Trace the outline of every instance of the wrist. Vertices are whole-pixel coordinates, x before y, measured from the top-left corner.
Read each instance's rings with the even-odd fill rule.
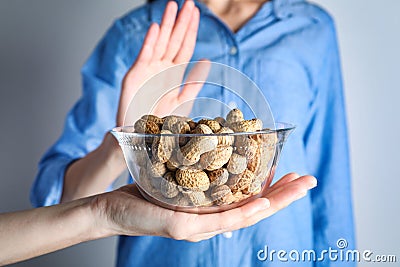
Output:
[[[103,139],[102,143],[101,144],[98,149],[100,154],[102,155],[103,160],[107,163],[114,164],[112,165],[118,164],[124,166],[124,159],[122,151],[118,143],[118,142],[110,132],[107,132]]]
[[[65,175],[63,192],[61,202],[67,202],[76,199],[98,194],[103,192],[119,177],[126,167],[122,151],[114,137],[108,132],[103,139],[102,143],[93,151],[88,154],[84,157],[71,164],[67,169]]]
[[[109,215],[110,209],[109,211],[107,196],[112,193],[108,192],[110,193],[105,193],[93,196],[94,197],[89,197],[84,209],[86,213],[91,217],[90,228],[91,235],[94,239],[107,237],[122,234],[114,227],[112,227],[112,224],[109,219]]]

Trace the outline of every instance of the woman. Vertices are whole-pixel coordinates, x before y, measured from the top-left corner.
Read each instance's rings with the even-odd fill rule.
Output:
[[[229,65],[247,74],[261,89],[268,100],[276,120],[292,122],[298,126],[286,146],[275,177],[291,171],[316,175],[320,186],[300,201],[274,216],[251,227],[225,235],[218,235],[206,241],[195,243],[190,243],[157,237],[120,237],[117,266],[258,266],[280,266],[280,261],[259,262],[256,253],[267,245],[270,249],[291,251],[309,249],[322,250],[336,247],[337,238],[346,238],[350,249],[354,244],[347,137],[340,69],[334,26],[331,18],[320,8],[301,0],[247,1],[220,0],[196,1],[199,13],[191,1],[177,1],[182,11],[175,22],[176,5],[163,0],[157,0],[133,11],[115,22],[82,69],[84,89],[83,96],[68,115],[63,135],[41,161],[40,170],[32,191],[32,200],[35,205],[49,205],[102,192],[118,177],[125,165],[119,148],[115,140],[106,131],[121,123],[131,97],[146,77],[166,67],[191,60],[207,59]],[[222,93],[211,95],[233,105],[241,106],[233,96]],[[182,101],[181,94],[171,96],[175,105]],[[314,266],[313,261],[303,262],[301,266]],[[194,32],[198,32],[195,49],[193,53],[194,41]],[[207,97],[210,92],[201,90],[199,95]],[[162,23],[160,28],[151,22]]]

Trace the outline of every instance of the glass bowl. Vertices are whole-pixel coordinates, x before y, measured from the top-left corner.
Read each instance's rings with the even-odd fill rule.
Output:
[[[260,196],[271,184],[283,145],[295,126],[287,123],[275,123],[275,128],[252,132],[218,133],[206,134],[202,133],[184,134],[156,134],[134,133],[134,126],[117,127],[111,131],[118,141],[122,149],[128,168],[140,191],[144,198],[153,203],[162,207],[178,211],[201,214],[225,211],[242,205]]]

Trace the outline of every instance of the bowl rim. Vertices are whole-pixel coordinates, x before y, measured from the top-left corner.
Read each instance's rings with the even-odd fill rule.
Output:
[[[119,126],[114,128],[109,131],[113,134],[128,136],[133,137],[158,137],[163,136],[163,137],[167,136],[176,137],[190,137],[213,136],[235,136],[246,135],[265,134],[278,133],[293,130],[296,128],[296,125],[290,123],[282,122],[275,122],[275,129],[264,129],[259,131],[251,132],[245,132],[223,133],[201,134],[184,133],[186,134],[173,134],[175,133],[168,134],[160,133],[158,134],[140,133],[121,131],[126,128],[132,128],[133,130],[133,126]]]

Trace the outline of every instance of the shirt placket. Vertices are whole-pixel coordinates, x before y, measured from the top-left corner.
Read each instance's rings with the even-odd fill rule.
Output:
[[[222,27],[221,34],[223,35],[221,39],[225,40],[224,45],[224,58],[225,64],[236,69],[240,69],[239,62],[239,44],[235,36],[230,30],[225,27]],[[237,248],[231,246],[238,243],[233,241],[236,237],[234,232],[226,232],[217,236],[219,243],[219,249],[223,255],[230,255],[230,258],[225,258],[219,257],[219,262],[220,266],[235,266],[235,255],[232,254],[232,252],[237,250]],[[222,98],[224,103],[228,105],[230,109],[236,108],[240,108],[239,105],[234,98],[232,92],[230,92],[226,89],[224,89]],[[228,80],[229,76],[225,74],[223,78],[224,84],[230,84]]]
[[[240,69],[239,62],[239,54],[240,54],[238,41],[232,33],[226,30],[224,30],[225,38],[226,41],[224,45],[225,55],[225,61],[227,65],[236,69]],[[230,109],[236,108],[240,108],[239,105],[234,98],[232,93],[228,93],[225,89],[223,98],[224,97],[223,101],[228,105]],[[226,74],[224,77],[224,84],[231,84],[225,79],[229,79],[229,78]]]

